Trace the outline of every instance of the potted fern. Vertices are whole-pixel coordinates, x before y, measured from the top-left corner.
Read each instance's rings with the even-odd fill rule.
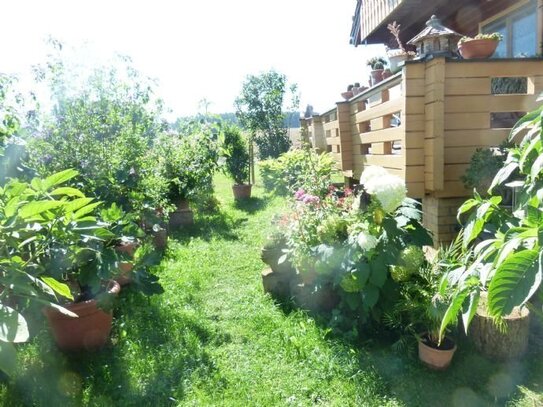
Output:
[[[226,157],[225,164],[226,173],[233,179],[234,183],[232,188],[235,200],[238,200],[250,198],[252,185],[248,183],[249,179],[249,164],[250,158],[246,141],[238,127],[233,125],[228,125],[223,128],[224,146],[224,152]]]

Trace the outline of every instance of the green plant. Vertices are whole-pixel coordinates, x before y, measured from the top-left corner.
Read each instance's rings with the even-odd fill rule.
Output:
[[[144,185],[154,184],[157,189],[157,194],[166,197],[170,203],[177,203],[181,200],[192,199],[200,195],[210,194],[213,190],[212,177],[218,166],[219,152],[217,131],[213,128],[209,128],[205,126],[199,126],[192,129],[193,133],[184,135],[170,134],[161,135],[155,142],[153,148],[149,153],[147,164]]]
[[[250,159],[246,140],[245,139],[239,128],[233,125],[226,125],[222,128],[223,146],[226,157],[225,168],[230,177],[234,180],[235,184],[241,185],[248,182],[249,176],[249,161]]]
[[[496,32],[492,33],[480,33],[478,34],[474,37],[465,36],[461,37],[458,43],[460,44],[474,40],[479,40],[484,39],[496,41],[500,41],[504,38],[503,37],[500,33]]]
[[[367,65],[371,67],[372,70],[376,70],[383,69],[388,63],[386,59],[382,57],[373,57],[367,61]]]
[[[511,147],[511,143],[506,141],[496,148],[478,148],[473,155],[466,173],[460,178],[466,188],[471,190],[475,189],[479,194],[486,194],[488,189],[490,186],[494,177],[503,165],[507,156],[507,148]],[[502,188],[499,192],[505,192],[506,189]]]
[[[292,150],[282,155],[278,159],[261,161],[259,167],[265,189],[280,195],[286,195],[291,194],[299,189],[303,189],[312,194],[320,196],[324,196],[328,191],[335,165],[336,164],[329,153],[319,154],[308,148],[304,148]]]
[[[8,373],[14,369],[13,360],[9,355],[15,353],[9,343],[25,341],[28,337],[27,324],[23,316],[7,304],[16,304],[23,299],[49,305],[73,316],[70,312],[56,305],[62,298],[73,300],[76,296],[64,282],[67,278],[78,283],[78,287],[84,290],[96,292],[102,279],[108,279],[116,262],[116,255],[111,243],[116,237],[108,228],[108,224],[100,221],[93,215],[100,203],[86,197],[80,190],[62,185],[79,175],[73,170],[65,170],[43,179],[35,178],[28,184],[12,178],[0,191],[0,245],[2,253],[0,263],[0,284],[2,288],[0,295],[0,320],[2,324],[0,368]]]
[[[115,203],[127,211],[140,210],[145,203],[159,206],[155,195],[148,195],[148,189],[143,187],[141,173],[146,155],[158,134],[164,131],[165,127],[160,117],[162,109],[161,101],[153,99],[153,83],[134,69],[127,58],[118,58],[112,66],[94,67],[89,71],[74,68],[71,60],[64,56],[62,45],[58,45],[45,66],[37,69],[39,80],[47,83],[51,97],[52,112],[44,112],[41,118],[41,126],[35,129],[36,136],[29,139],[29,165],[44,177],[70,167],[76,169],[80,175],[74,180],[86,195],[95,197],[108,205]]]
[[[461,240],[456,240],[448,246],[441,246],[430,261],[418,262],[424,265],[408,275],[409,278],[400,280],[399,298],[389,311],[384,314],[383,319],[385,325],[399,333],[400,337],[394,345],[397,351],[405,351],[412,338],[421,339],[421,334],[427,334],[427,337],[432,344],[439,345],[441,341],[440,331],[441,323],[448,306],[447,299],[439,292],[439,288],[445,275],[458,266],[461,254]]]
[[[518,180],[513,184],[518,189],[516,203],[511,211],[499,205],[502,197],[494,196],[484,199],[477,194],[462,205],[458,212],[459,217],[469,213],[469,217],[463,229],[463,238],[464,260],[462,265],[447,276],[441,288],[443,292],[450,292],[450,304],[442,323],[442,330],[461,313],[464,319],[464,326],[467,328],[477,308],[481,290],[488,291],[488,314],[498,322],[516,307],[525,305],[536,293],[541,284],[543,266],[541,260],[542,253],[541,240],[543,233],[543,206],[541,196],[543,189],[543,132],[542,128],[543,106],[524,116],[512,129],[509,139],[511,143],[518,134],[525,134],[519,145],[508,149],[508,158],[493,180],[490,191],[495,191],[497,186],[512,186],[508,182],[513,173]],[[484,230],[490,237],[477,241]]]
[[[240,95],[235,101],[236,113],[242,127],[251,132],[258,147],[258,154],[261,159],[276,158],[290,149],[291,143],[285,127],[285,114],[283,110],[284,99],[287,92],[286,87],[287,83],[285,75],[279,73],[272,70],[258,75],[249,75],[244,81]],[[297,85],[291,85],[290,90],[293,101],[292,111],[298,108],[298,98],[296,94]]]
[[[431,242],[430,236],[420,223],[420,212],[415,201],[406,198],[405,183],[397,177],[389,175],[383,168],[373,167],[362,174],[364,189],[361,195],[355,196],[348,190],[343,192],[330,188],[330,193],[323,198],[298,190],[295,195],[296,202],[287,233],[288,257],[301,273],[317,273],[320,284],[334,284],[342,299],[341,308],[352,315],[353,321],[368,322],[371,317],[379,321],[383,311],[391,305],[391,301],[398,289],[398,284],[391,276],[393,266],[401,267],[410,274],[419,269],[424,261],[420,247]]]

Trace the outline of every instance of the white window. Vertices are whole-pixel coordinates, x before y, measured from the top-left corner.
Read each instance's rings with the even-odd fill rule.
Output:
[[[533,0],[524,6],[506,15],[493,20],[481,26],[481,31],[484,33],[498,32],[502,34],[503,38],[494,54],[494,58],[527,57],[535,56],[538,52],[537,29],[537,2]]]

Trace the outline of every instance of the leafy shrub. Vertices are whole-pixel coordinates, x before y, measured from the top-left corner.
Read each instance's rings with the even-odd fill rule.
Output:
[[[216,129],[201,126],[192,129],[193,133],[184,135],[170,134],[164,134],[158,138],[148,156],[143,185],[150,188],[157,188],[157,194],[162,193],[170,203],[177,203],[181,200],[193,199],[202,195],[209,195],[213,190],[212,176],[218,167],[219,150],[218,145],[218,135]]]
[[[402,281],[406,281],[418,272],[425,259],[419,247],[432,242],[430,236],[420,223],[420,212],[415,201],[406,198],[405,184],[401,179],[388,174],[382,169],[362,174],[365,183],[361,195],[354,195],[348,190],[342,194],[332,188],[329,194],[323,198],[299,190],[295,195],[296,201],[287,232],[288,257],[301,273],[317,274],[317,288],[332,284],[340,294],[342,301],[340,306],[344,312],[351,315],[353,321],[366,322],[372,318],[379,319],[399,290],[399,282],[392,278],[393,266],[401,266],[406,273]]]
[[[152,98],[152,84],[131,67],[125,59],[119,62],[123,69],[112,67],[97,67],[81,81],[75,81],[67,63],[59,53],[39,74],[48,83],[53,104],[52,115],[43,117],[43,123],[36,136],[32,138],[29,144],[30,165],[44,176],[69,168],[75,168],[80,174],[76,180],[85,194],[96,197],[108,204],[116,203],[126,210],[141,209],[145,201],[151,200],[141,182],[141,172],[145,155],[152,145],[155,137],[163,131],[165,127],[160,118],[161,110],[160,102],[154,102]],[[158,202],[150,202],[156,207]]]
[[[293,193],[298,189],[302,189],[314,195],[323,196],[328,192],[328,187],[331,183],[331,179],[335,164],[333,159],[329,153],[318,154],[309,149],[304,148],[292,150],[280,156],[278,159],[261,161],[259,165],[260,171],[264,186],[267,191],[273,192],[279,195],[287,195]]]
[[[501,196],[494,196],[484,199],[477,193],[459,208],[458,217],[470,214],[462,232],[463,261],[461,265],[447,275],[447,279],[441,286],[441,294],[449,296],[449,307],[441,325],[442,331],[461,314],[464,320],[466,331],[478,305],[481,291],[488,291],[487,312],[497,321],[507,315],[517,306],[524,306],[534,295],[540,287],[542,269],[541,256],[543,252],[540,241],[543,234],[543,150],[542,107],[526,115],[513,127],[509,139],[510,143],[520,133],[525,135],[518,146],[508,148],[507,159],[494,178],[489,192],[495,191],[497,187],[509,187],[514,185],[519,189],[515,206],[511,209],[500,206]],[[488,239],[480,240],[483,231],[490,235]],[[516,181],[510,185],[512,176]]]
[[[497,148],[481,148],[477,149],[470,160],[470,164],[466,172],[461,178],[466,188],[471,190],[475,189],[480,194],[486,195],[494,177],[503,165],[507,156],[507,152],[506,149],[512,145],[509,143],[505,142]]]
[[[223,140],[223,146],[226,156],[226,170],[228,174],[234,181],[238,185],[246,183],[249,178],[249,160],[250,160],[247,143],[239,128],[233,125],[225,125],[222,130]]]

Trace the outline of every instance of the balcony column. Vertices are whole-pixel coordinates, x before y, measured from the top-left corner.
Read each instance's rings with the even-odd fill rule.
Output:
[[[351,120],[350,103],[346,101],[337,103],[337,117],[339,129],[340,145],[340,157],[342,170],[345,177],[352,177],[353,163],[352,131],[351,130]]]

